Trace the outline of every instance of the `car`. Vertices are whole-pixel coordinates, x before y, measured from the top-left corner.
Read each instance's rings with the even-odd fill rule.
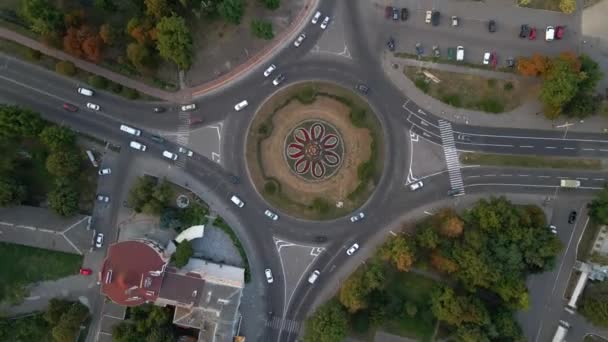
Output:
[[[401,11],[401,20],[405,21],[406,20],[407,20],[409,16],[409,12],[407,8],[402,8]]]
[[[109,168],[103,168],[98,171],[98,175],[110,175],[111,173],[111,169]]]
[[[438,11],[433,11],[432,14],[431,22],[433,26],[438,26],[440,22],[440,12]]]
[[[140,143],[136,141],[130,141],[130,142],[129,146],[134,149],[141,151],[146,151],[147,147],[147,146]]]
[[[330,17],[328,16],[326,16],[322,22],[320,26],[322,30],[326,29],[330,21]]]
[[[563,26],[557,26],[556,29],[555,35],[555,39],[561,40],[562,39],[565,32],[565,27]]]
[[[275,69],[276,71],[276,65],[272,64],[264,71],[264,77],[268,77]]]
[[[321,12],[319,11],[317,11],[313,17],[311,21],[312,24],[317,24],[318,21],[321,16]]]
[[[162,156],[166,158],[174,161],[177,160],[178,156],[177,154],[176,154],[166,150],[162,152]]]
[[[454,60],[456,56],[456,49],[453,47],[449,47],[447,50],[447,56],[448,60]]]
[[[120,130],[122,131],[132,135],[139,136],[141,135],[141,130],[135,128],[122,124],[121,123]]]
[[[533,26],[530,30],[529,35],[529,40],[535,40],[536,38],[536,27]]]
[[[395,51],[395,42],[393,37],[389,37],[388,41],[387,42],[387,47],[389,50],[390,51]]]
[[[285,78],[286,77],[282,74],[280,74],[272,81],[274,82],[272,82],[274,86],[278,86]]]
[[[79,274],[80,273],[81,275],[85,275],[87,276],[92,274],[92,270],[89,268],[80,268]]]
[[[308,279],[308,281],[310,284],[314,284],[316,280],[317,280],[320,273],[320,271],[318,270],[314,270],[311,274]]]
[[[491,53],[489,52],[485,52],[483,58],[483,63],[484,65],[488,65],[490,61],[490,57]]]
[[[441,55],[441,54],[440,50],[438,46],[435,45],[432,47],[433,55],[435,58],[439,58]]]
[[[359,213],[355,215],[350,217],[350,221],[353,223],[357,222],[364,219],[365,218],[365,214],[362,212]]]
[[[100,110],[100,106],[96,104],[92,103],[88,103],[87,102],[86,107],[92,110],[98,111]]]
[[[392,14],[392,6],[386,6],[385,9],[385,18],[387,19],[391,18]]]
[[[79,108],[73,105],[68,103],[64,103],[63,106],[64,109],[70,112],[77,112]]]
[[[346,252],[347,255],[351,256],[359,249],[359,245],[356,243],[354,243]]]
[[[264,215],[271,219],[271,220],[276,221],[278,220],[279,216],[273,212],[267,209],[266,211],[265,209]]]
[[[265,269],[265,273],[264,271],[267,281],[267,283],[271,284],[272,282],[273,284],[273,278],[272,271],[269,269]]]
[[[92,90],[85,88],[80,87],[78,88],[77,89],[78,93],[85,96],[93,96],[94,92]]]
[[[545,40],[548,41],[553,41],[555,37],[555,28],[552,26],[548,26],[546,27],[545,36]]]
[[[190,150],[183,147],[179,147],[178,150],[179,153],[185,154],[189,157],[192,157],[193,155],[193,151]]]
[[[296,47],[299,47],[302,43],[303,41],[306,37],[307,36],[303,33],[301,34],[300,34],[294,43],[295,48]]]
[[[192,104],[183,105],[181,106],[181,110],[185,112],[190,111],[192,111],[196,109],[196,104],[192,103]]]
[[[552,233],[557,234],[557,227],[554,225],[550,225],[549,228],[550,229]]]
[[[524,38],[528,37],[530,30],[529,31],[529,26],[525,24],[522,24],[520,27],[520,31],[519,36],[520,38]]]
[[[161,113],[165,112],[165,108],[163,107],[154,107],[153,110],[155,113]]]
[[[395,7],[393,7],[392,18],[392,19],[396,21],[399,20],[399,9]]]
[[[425,19],[425,23],[429,24],[430,22],[431,24],[432,12],[433,11],[426,11]]]
[[[461,194],[461,191],[458,189],[454,189],[452,188],[448,190],[447,195],[450,196],[457,196]]]
[[[234,109],[237,111],[239,111],[248,106],[248,101],[244,100],[235,105]]]
[[[164,138],[160,137],[162,136],[154,135],[150,135],[151,140],[152,140],[157,143],[162,144],[165,142]]]
[[[495,68],[498,62],[497,56],[496,52],[492,51],[490,55],[490,65],[494,68]]]
[[[456,16],[452,16],[451,19],[451,23],[453,27],[455,27],[459,25],[459,18]]]
[[[360,83],[356,85],[355,88],[357,90],[361,93],[364,94],[368,94],[370,89],[369,88],[367,85]]]
[[[423,187],[424,185],[422,181],[418,181],[418,182],[413,183],[409,185],[410,190],[415,191]]]
[[[576,220],[577,216],[577,212],[575,211],[571,211],[568,218],[568,222],[569,224],[573,224]]]
[[[459,61],[463,61],[464,57],[464,50],[463,46],[458,46],[456,50],[456,60]]]
[[[100,202],[107,203],[110,201],[109,196],[105,195],[97,194],[96,196],[96,200]]]
[[[457,137],[458,140],[461,140],[465,142],[470,142],[471,140],[470,136],[469,136],[465,134],[458,134]]]
[[[513,57],[509,57],[506,59],[506,63],[508,67],[513,68],[515,65],[515,59]]]
[[[490,33],[494,33],[496,30],[496,22],[494,20],[490,20],[488,23],[488,30]]]
[[[237,196],[236,195],[232,195],[230,199],[232,203],[236,205],[236,206],[240,208],[244,207],[245,203]]]
[[[101,248],[103,246],[104,238],[104,234],[102,233],[98,233],[95,238],[95,245],[97,248]]]
[[[416,53],[419,57],[420,56],[424,54],[424,50],[421,44],[422,43],[416,43],[415,47],[416,51]]]

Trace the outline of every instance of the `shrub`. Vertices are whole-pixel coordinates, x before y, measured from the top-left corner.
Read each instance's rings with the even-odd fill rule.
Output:
[[[350,119],[352,124],[356,127],[365,127],[366,113],[365,109],[357,107],[353,107],[350,112]]]
[[[278,188],[277,184],[273,181],[267,181],[264,186],[264,192],[269,195],[273,195],[277,192]]]
[[[351,316],[351,326],[354,331],[359,334],[364,334],[369,330],[370,324],[369,319],[369,315],[368,311],[364,310],[362,310],[357,312]]]
[[[361,163],[358,167],[357,171],[358,179],[362,182],[364,182],[368,180],[373,176],[374,170],[374,166],[372,162],[370,161],[365,161],[367,162]]]
[[[261,0],[261,1],[267,9],[274,10],[280,7],[280,0]]]
[[[417,77],[414,82],[416,87],[418,88],[425,93],[429,93],[428,92],[430,89],[430,85],[426,80],[426,79],[422,77]]]
[[[124,87],[122,90],[121,94],[125,97],[129,99],[135,99],[139,98],[140,95],[138,91],[134,89]]]
[[[303,89],[295,96],[301,104],[310,104],[314,102],[316,95],[316,91],[312,86],[308,86]]]
[[[26,57],[30,60],[35,61],[40,60],[42,55],[40,52],[40,51],[29,48],[27,48],[26,53]]]
[[[269,20],[253,20],[251,23],[251,30],[253,35],[258,38],[268,40],[273,39],[274,35],[272,24]]]
[[[325,214],[329,212],[330,207],[329,203],[325,199],[318,197],[313,200],[312,205],[312,209],[320,214]]]
[[[574,0],[560,0],[559,7],[562,12],[568,14],[574,13],[576,10],[576,1]]]
[[[68,76],[74,76],[76,73],[76,68],[74,64],[68,61],[60,61],[56,63],[55,67],[55,71],[60,74]]]
[[[258,133],[263,136],[265,137],[269,136],[270,132],[270,128],[269,127],[266,123],[263,123],[259,125],[258,129]]]
[[[479,101],[478,106],[481,110],[486,112],[493,113],[500,113],[504,111],[504,104],[499,100],[495,98],[487,97],[485,97]]]
[[[461,107],[462,103],[460,95],[456,94],[446,94],[441,96],[441,101],[452,106],[457,107]]]
[[[514,86],[512,82],[508,82],[504,84],[504,90],[506,91],[510,91],[514,89]]]
[[[101,89],[106,89],[108,86],[108,80],[101,76],[95,75],[90,75],[87,80],[89,84],[96,88]]]
[[[120,84],[113,82],[110,81],[109,84],[109,89],[113,92],[117,94],[119,94],[121,93],[123,88]]]

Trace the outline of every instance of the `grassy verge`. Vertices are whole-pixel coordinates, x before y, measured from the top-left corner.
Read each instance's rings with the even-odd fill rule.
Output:
[[[250,270],[247,256],[245,251],[241,243],[236,234],[228,224],[224,221],[222,217],[218,216],[213,222],[213,226],[219,228],[230,237],[234,245],[237,249],[243,261],[245,272],[244,276],[245,278],[245,282],[250,282],[251,278]]]
[[[485,70],[510,73],[514,73],[516,72],[515,68],[506,67],[494,68],[488,65],[478,64],[467,62],[462,61],[450,60],[445,57],[421,56],[419,59],[416,54],[401,52],[397,52],[393,55],[398,58],[411,59],[419,60],[427,62],[456,65],[466,67]]]
[[[15,303],[20,301],[26,294],[25,286],[31,283],[42,281],[59,279],[67,276],[77,274],[83,258],[82,256],[68,253],[47,250],[14,244],[0,242],[0,302],[5,300]]]
[[[608,340],[596,335],[588,334],[589,335],[585,335],[583,342],[608,342]]]
[[[559,6],[560,0],[520,0],[516,3],[521,7],[546,10],[560,12]]]
[[[561,158],[533,156],[519,155],[497,154],[491,154],[471,152],[465,152],[460,154],[460,163],[467,165],[485,165],[515,167],[538,168],[567,169],[602,170],[603,168],[602,161],[598,159]]]
[[[427,94],[441,101],[454,107],[478,110],[491,113],[499,113],[511,110],[521,105],[522,101],[529,95],[531,89],[527,82],[516,80],[510,80],[492,79],[469,74],[444,71],[435,69],[427,70],[412,66],[404,66],[404,74],[413,81],[418,88]],[[439,83],[432,82],[424,75],[423,71],[430,73],[439,79]]]
[[[595,241],[596,237],[600,231],[601,225],[595,223],[590,220],[588,225],[584,231],[582,236],[578,245],[577,254],[577,260],[582,261],[587,261],[591,255],[591,250]]]

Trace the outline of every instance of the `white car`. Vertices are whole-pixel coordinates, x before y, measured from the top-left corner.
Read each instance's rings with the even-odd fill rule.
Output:
[[[358,221],[364,219],[365,215],[363,212],[361,212],[357,214],[351,217],[350,216],[350,221],[353,222],[353,223]]]
[[[330,19],[330,17],[326,16],[324,20],[323,21],[320,26],[322,30],[326,29],[329,23]]]
[[[104,238],[104,234],[102,233],[98,233],[95,239],[95,245],[97,248],[101,248],[103,245]]]
[[[273,278],[272,271],[269,269],[265,269],[265,274],[267,281],[269,284],[273,283]]]
[[[554,225],[550,225],[549,228],[550,229],[552,233],[557,234],[557,227]]]
[[[274,82],[272,82],[274,86],[278,86],[285,78],[286,77],[282,74],[280,74],[272,81]]]
[[[168,159],[173,160],[177,160],[178,156],[177,154],[165,150],[164,152],[163,150],[162,156]]]
[[[321,16],[321,12],[319,11],[317,11],[313,17],[311,21],[312,24],[317,24],[318,21]]]
[[[109,200],[109,196],[105,195],[98,194],[96,197],[97,201],[101,202],[108,203],[110,199]]]
[[[545,40],[548,41],[553,41],[555,36],[555,30],[553,26],[547,26],[546,31]]]
[[[459,22],[459,20],[457,16],[452,16],[451,18],[452,22],[452,26],[454,27],[458,26]]]
[[[230,199],[232,203],[234,203],[237,207],[241,208],[244,207],[245,203],[238,197],[235,195],[233,195]]]
[[[193,103],[193,104],[182,105],[181,108],[181,110],[185,112],[186,111],[192,111],[196,109],[196,104]]]
[[[237,111],[239,111],[248,106],[248,102],[245,100],[243,100],[235,105],[234,109]]]
[[[428,24],[431,23],[432,13],[432,11],[428,10],[430,11],[426,11],[425,22],[426,23]]]
[[[422,181],[418,181],[418,182],[413,183],[409,185],[410,190],[415,191],[423,187],[423,185],[424,185]]]
[[[88,103],[87,102],[86,107],[93,110],[98,111],[100,110],[100,106],[96,104],[92,103]]]
[[[271,64],[264,72],[264,77],[268,77],[275,69],[276,71],[276,66],[273,64]]]
[[[352,245],[346,252],[348,256],[351,256],[359,249],[359,245],[356,243]]]
[[[306,36],[303,32],[296,40],[294,43],[295,48],[296,47],[298,47],[302,44],[303,40],[307,37]]]
[[[456,60],[459,61],[463,61],[464,59],[464,47],[462,46],[458,46],[457,49]]]
[[[129,145],[132,148],[141,151],[146,151],[147,148],[146,145],[144,145],[136,141],[131,141]]]
[[[82,95],[89,96],[93,96],[94,92],[93,91],[86,88],[83,88],[81,87],[77,89],[78,93]]]
[[[271,211],[267,209],[266,211],[265,209],[264,215],[273,220],[274,221],[278,220],[278,215]]]
[[[193,155],[193,151],[187,149],[183,147],[179,147],[178,152],[184,154],[185,154],[189,157],[192,157]]]
[[[107,175],[111,174],[111,169],[109,168],[102,168],[104,169],[100,169],[98,172],[99,175]]]
[[[315,284],[313,283],[317,280],[320,273],[320,271],[318,270],[314,270],[311,274],[308,279],[308,282],[311,284]]]
[[[484,55],[483,59],[483,63],[484,65],[488,65],[490,61],[490,54],[491,56],[490,52],[486,52]]]

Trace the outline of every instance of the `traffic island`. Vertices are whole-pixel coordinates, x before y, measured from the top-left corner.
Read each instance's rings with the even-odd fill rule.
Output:
[[[272,206],[292,216],[316,220],[331,219],[345,215],[362,205],[372,193],[381,175],[383,162],[382,131],[379,122],[368,105],[361,97],[349,90],[333,84],[317,82],[307,82],[290,86],[273,95],[261,106],[251,124],[247,138],[246,155],[249,172],[256,189]]]

